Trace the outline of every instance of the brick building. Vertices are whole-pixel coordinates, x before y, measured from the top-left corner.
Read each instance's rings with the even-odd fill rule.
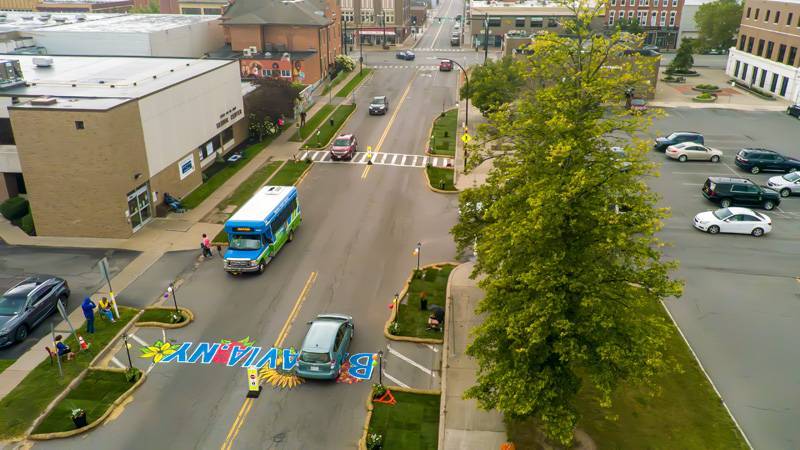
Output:
[[[341,14],[334,0],[298,0],[292,1],[270,0],[238,0],[228,7],[222,19],[228,41],[233,52],[238,52],[241,72],[244,78],[276,77],[311,85],[327,76],[333,67],[336,56],[342,53],[342,37],[340,25]]]
[[[797,51],[800,47],[800,3],[775,1],[747,0],[744,6],[740,28],[735,47],[731,47],[726,69],[727,74],[752,86],[796,103],[800,103],[800,56]]]
[[[339,0],[345,29],[345,39],[348,44],[358,43],[360,39],[366,45],[377,45],[382,43],[385,35],[387,44],[395,44],[403,42],[411,31],[411,26],[421,26],[424,19],[418,15],[416,19],[412,20],[411,5],[411,0]]]
[[[627,20],[637,20],[645,35],[645,44],[654,45],[661,49],[676,49],[679,29],[681,21],[681,14],[684,8],[684,0],[607,0],[606,15],[607,27],[613,27],[623,18]]]

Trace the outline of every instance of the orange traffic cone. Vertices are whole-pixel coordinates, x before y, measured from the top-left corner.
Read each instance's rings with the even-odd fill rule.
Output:
[[[80,345],[81,350],[86,350],[88,349],[88,345],[85,341],[82,336],[78,335],[79,347]]]

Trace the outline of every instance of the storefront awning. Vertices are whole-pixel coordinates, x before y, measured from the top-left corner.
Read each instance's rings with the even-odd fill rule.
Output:
[[[385,31],[381,30],[361,30],[357,32],[365,36],[383,36]],[[385,33],[388,36],[394,36],[396,31],[387,29]]]

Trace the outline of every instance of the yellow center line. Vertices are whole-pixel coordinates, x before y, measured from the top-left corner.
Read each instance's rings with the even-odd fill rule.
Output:
[[[380,152],[382,146],[405,100],[416,77],[416,71],[409,82],[392,114],[388,123],[384,131],[375,147],[373,153],[377,153]],[[361,178],[365,180],[371,168],[371,165],[366,165],[365,169],[363,170]]]
[[[274,345],[275,348],[280,348],[287,336],[295,319],[298,315],[302,305],[310,289],[317,277],[317,272],[312,272],[306,282],[279,334]],[[231,427],[221,447],[221,450],[230,450],[254,403],[252,398],[246,398],[241,407],[234,422]]]

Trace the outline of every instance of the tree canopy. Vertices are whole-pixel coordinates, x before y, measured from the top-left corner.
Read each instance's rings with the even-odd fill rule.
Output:
[[[452,231],[460,251],[474,245],[477,255],[474,276],[484,275],[479,284],[486,294],[477,309],[487,317],[474,331],[474,340],[466,350],[479,364],[478,382],[465,393],[487,409],[496,408],[511,418],[534,418],[546,435],[567,445],[581,414],[574,400],[583,383],[596,388],[601,406],[611,406],[611,393],[622,384],[645,384],[675,364],[664,355],[669,326],[651,307],[667,297],[681,295],[681,284],[669,277],[676,264],[662,261],[661,243],[655,236],[668,212],[660,208],[642,178],[654,170],[644,155],[648,150],[646,143],[628,137],[646,130],[650,117],[630,114],[624,107],[625,91],[646,82],[640,53],[626,51],[642,44],[621,31],[609,37],[592,32],[588,26],[603,6],[593,6],[582,0],[575,7],[576,19],[564,23],[570,38],[545,33],[534,40],[533,53],[520,64],[523,81],[537,88],[514,91],[514,100],[488,115],[489,126],[480,129],[470,151],[470,166],[491,157],[495,163],[484,184],[461,193],[459,222]],[[608,149],[616,144],[626,147],[624,162]]]
[[[693,66],[694,60],[692,54],[696,46],[696,40],[685,38],[687,39],[683,39],[673,59],[670,63],[668,67],[669,70],[677,73],[684,73],[690,71]]]
[[[726,49],[734,44],[735,37],[741,21],[743,9],[743,4],[736,0],[717,0],[712,2],[700,5],[694,17],[696,23],[699,31],[699,40],[702,47],[706,49]]]
[[[156,14],[160,13],[160,6],[158,0],[149,0],[147,6],[134,7],[130,9],[129,13],[134,14]]]
[[[475,67],[469,74],[469,87],[465,83],[460,90],[460,98],[466,98],[468,88],[470,101],[484,114],[493,111],[516,98],[517,92],[524,84],[524,80],[520,70],[520,65],[510,57],[506,57],[499,60],[488,60],[485,65]]]
[[[620,31],[626,32],[634,34],[641,34],[643,31],[638,19],[630,18],[631,19],[622,18],[617,21],[617,29]]]

